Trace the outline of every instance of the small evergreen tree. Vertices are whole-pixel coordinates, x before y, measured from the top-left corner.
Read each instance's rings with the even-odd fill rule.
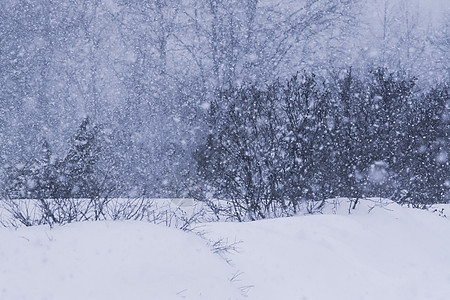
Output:
[[[9,198],[59,199],[80,198],[91,198],[99,196],[105,186],[104,175],[96,166],[102,155],[102,141],[100,128],[91,124],[90,119],[86,117],[81,124],[72,142],[68,153],[64,159],[59,159],[53,156],[48,141],[44,139],[41,144],[36,156],[24,164],[19,164],[15,166],[9,166],[7,174],[6,193]]]
[[[73,140],[68,153],[61,163],[62,170],[60,170],[59,179],[63,190],[61,195],[65,198],[90,198],[98,196],[100,192],[101,181],[97,176],[95,167],[100,158],[102,149],[102,145],[100,128],[92,124],[87,116],[82,122]]]

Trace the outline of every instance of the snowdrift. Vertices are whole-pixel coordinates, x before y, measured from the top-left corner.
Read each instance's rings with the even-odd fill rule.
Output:
[[[323,214],[311,215],[241,224],[235,223],[215,223],[208,226],[212,236],[229,238],[243,241],[239,254],[232,257],[234,265],[242,272],[241,281],[254,287],[249,291],[250,299],[371,299],[411,300],[450,299],[450,220],[426,211],[402,207],[390,201],[373,199],[363,201],[348,215],[349,203],[344,199],[337,199],[334,203],[329,202]]]
[[[349,215],[347,199],[335,199],[327,204],[322,214],[300,216],[245,223],[220,222],[203,224],[197,230],[202,232],[203,238],[193,233],[142,222],[85,222],[52,228],[42,226],[13,230],[0,227],[0,299],[217,299],[408,299],[450,299],[450,220],[441,213],[401,207],[389,201],[372,199],[363,201]],[[213,253],[209,240],[221,239],[237,245],[237,252],[225,253],[226,257]]]
[[[233,270],[225,261],[212,252],[202,239],[194,234],[189,234],[177,229],[141,222],[106,222],[84,222],[51,229],[42,226],[30,228],[22,228],[16,231],[8,231],[3,228],[0,232],[0,299],[63,299],[68,300],[75,299],[116,300],[133,299],[216,299],[219,295],[225,299],[236,299],[240,294],[230,281]]]

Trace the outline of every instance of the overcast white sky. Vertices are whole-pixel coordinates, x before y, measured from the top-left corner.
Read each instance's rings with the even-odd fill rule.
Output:
[[[445,14],[446,14],[450,13],[450,0],[418,0],[421,8],[422,9],[423,7],[425,15],[427,10],[434,19],[437,18],[443,18]]]

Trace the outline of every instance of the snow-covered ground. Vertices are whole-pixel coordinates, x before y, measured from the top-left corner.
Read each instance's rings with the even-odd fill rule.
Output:
[[[106,221],[78,223],[52,229],[45,227],[22,228],[16,231],[1,229],[0,234],[0,299],[66,299],[93,299],[98,300],[105,299],[196,299],[237,298],[240,294],[230,281],[233,270],[225,261],[212,252],[202,239],[193,234],[189,234],[177,229],[141,222],[118,222]]]
[[[341,205],[328,204],[323,214],[300,216],[245,223],[220,222],[203,224],[196,228],[202,235],[144,222],[114,221],[76,223],[50,229],[46,226],[12,229],[0,228],[0,299],[97,299],[346,299],[422,300],[450,299],[450,219],[428,211],[407,208],[385,201],[365,200],[349,216],[347,200],[341,199]],[[232,245],[237,251],[219,254],[213,252],[214,245],[210,242],[221,239]],[[440,206],[448,215],[450,206]]]

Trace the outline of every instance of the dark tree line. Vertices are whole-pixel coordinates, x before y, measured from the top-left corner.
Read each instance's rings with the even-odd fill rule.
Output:
[[[411,1],[397,0],[383,1],[329,0],[285,1],[235,0],[222,1],[214,0],[88,0],[66,1],[44,0],[1,0],[0,5],[0,190],[3,186],[8,165],[18,165],[35,157],[43,139],[47,140],[53,154],[63,159],[80,120],[87,115],[114,134],[114,177],[120,191],[129,196],[164,197],[186,197],[188,192],[184,184],[196,167],[189,155],[205,135],[204,117],[215,92],[248,82],[260,87],[277,78],[288,78],[298,70],[316,70],[323,76],[332,76],[336,71],[351,65],[356,70],[364,70],[369,66],[385,66],[393,70],[404,70],[419,77],[422,87],[427,89],[436,82],[448,80],[448,27],[450,23],[443,13],[433,18]]]
[[[449,86],[438,86],[425,94],[416,88],[416,80],[399,73],[390,73],[384,69],[372,70],[367,76],[355,76],[350,70],[335,85],[311,74],[297,75],[287,82],[277,82],[264,89],[248,86],[222,92],[211,105],[209,121],[209,134],[206,141],[194,155],[198,164],[198,174],[203,180],[207,198],[215,197],[228,200],[232,203],[234,216],[239,220],[265,218],[277,213],[295,213],[305,201],[322,201],[327,198],[340,196],[358,199],[362,197],[380,196],[416,206],[449,201],[449,163],[447,158],[449,146]]]
[[[249,85],[220,92],[210,106],[207,122],[210,132],[194,153],[198,174],[187,174],[185,184],[198,199],[206,201],[215,198],[228,200],[232,208],[233,216],[239,220],[252,220],[295,213],[307,202],[319,204],[325,199],[333,197],[348,197],[355,199],[378,196],[419,207],[438,202],[449,202],[449,164],[448,160],[450,115],[449,110],[449,86],[440,84],[426,93],[417,88],[415,79],[400,73],[390,73],[384,69],[375,69],[364,75],[356,75],[350,70],[334,82],[308,73],[298,74],[286,82],[278,81],[264,88]],[[56,199],[97,198],[128,196],[117,174],[122,168],[118,166],[116,157],[122,150],[115,145],[116,133],[111,133],[86,117],[71,140],[69,149],[63,157],[53,154],[47,140],[42,140],[40,150],[35,152],[34,158],[21,164],[10,165],[5,173],[3,196],[10,199]]]

